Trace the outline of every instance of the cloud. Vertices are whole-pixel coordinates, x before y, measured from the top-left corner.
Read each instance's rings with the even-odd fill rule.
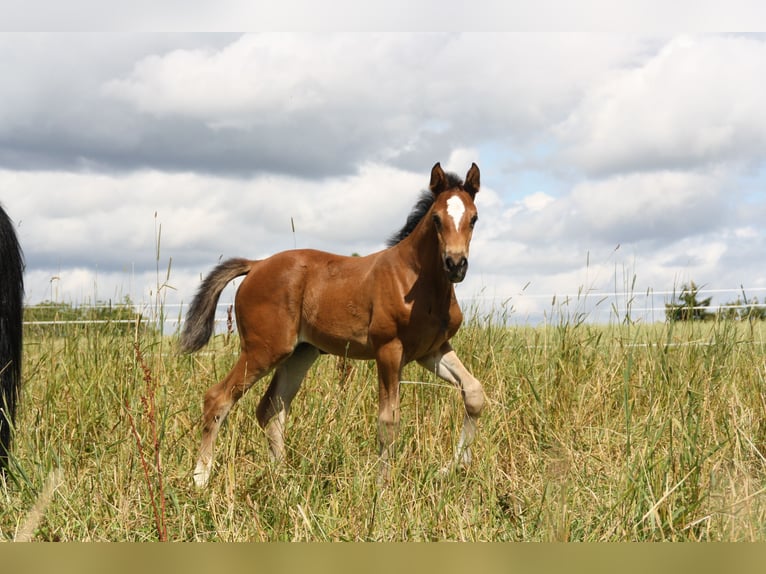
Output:
[[[0,188],[9,194],[3,205],[17,223],[29,269],[45,269],[47,275],[57,275],[61,269],[92,268],[105,277],[110,273],[144,273],[166,265],[171,258],[175,269],[194,274],[205,272],[222,257],[242,256],[260,258],[293,246],[322,248],[348,254],[355,252],[365,253],[382,248],[388,236],[400,228],[420,192],[428,183],[428,171],[416,174],[381,165],[367,164],[356,175],[310,181],[279,175],[234,179],[189,173],[133,172],[127,175],[57,172],[26,172],[0,171]]]
[[[550,302],[533,300],[532,294],[572,293],[581,286],[614,290],[616,269],[635,269],[644,285],[666,287],[680,280],[766,286],[766,276],[755,267],[766,242],[761,226],[766,209],[761,193],[764,177],[764,41],[757,36],[642,37],[612,34],[341,34],[169,35],[164,34],[22,35],[0,37],[0,62],[10,79],[0,93],[0,199],[17,222],[27,256],[31,294],[72,289],[76,298],[99,284],[99,293],[118,293],[124,287],[143,298],[157,288],[156,271],[172,258],[174,297],[187,301],[200,279],[222,256],[261,257],[296,245],[346,253],[375,251],[402,224],[436,161],[463,176],[473,160],[481,166],[483,182],[468,278],[457,290],[462,298],[484,293],[526,298],[525,311],[543,310]]]
[[[477,272],[466,285],[464,294],[482,293],[488,286],[497,303],[511,296],[518,312],[539,319],[550,306],[552,295],[598,292],[610,294],[632,288],[632,275],[638,275],[637,292],[671,289],[693,279],[699,283],[736,285],[743,280],[747,257],[755,257],[764,240],[749,226],[746,233],[736,226],[737,195],[730,192],[731,182],[719,173],[649,172],[620,175],[575,184],[571,189],[557,196],[536,191],[511,202],[497,204],[488,217],[481,215],[472,250],[472,264]],[[747,281],[751,287],[762,284],[766,274],[750,272]],[[750,206],[756,211],[765,204],[761,199]],[[548,293],[548,299],[534,296]]]
[[[576,184],[567,192],[557,197],[540,192],[535,192],[511,203],[504,210],[489,233],[493,237],[521,243],[564,242],[569,244],[614,246],[618,244],[645,242],[649,244],[672,241],[691,235],[701,235],[718,229],[729,222],[731,212],[737,208],[729,203],[727,179],[714,173],[701,174],[686,172],[650,172],[619,175],[597,180],[587,180]]]
[[[715,229],[725,221],[726,203],[721,182],[713,175],[682,172],[650,172],[616,176],[602,180],[578,184],[572,191],[569,201],[567,234],[572,237],[593,238],[606,243],[623,243],[643,241],[654,243],[671,241],[687,236],[700,235]]]
[[[439,44],[433,36],[341,34],[332,35],[248,34],[219,50],[177,50],[161,55],[154,55],[137,62],[129,76],[108,81],[102,88],[104,96],[126,105],[144,121],[190,126],[211,145],[201,146],[198,153],[211,159],[217,146],[232,154],[229,169],[278,171],[300,175],[336,175],[350,172],[365,159],[381,160],[420,137],[427,101],[418,90],[419,73],[431,58],[438,56]]]
[[[488,138],[513,147],[547,136],[548,126],[563,121],[572,106],[603,71],[633,59],[646,48],[644,40],[616,36],[505,34],[266,34],[246,35],[42,35],[5,39],[0,61],[13,81],[0,94],[0,166],[25,169],[120,171],[143,169],[205,172],[245,178],[260,173],[281,173],[307,178],[351,174],[364,162],[387,163],[413,171],[449,155],[455,147],[477,147]]]
[[[693,169],[727,162],[760,161],[766,151],[766,117],[762,112],[762,102],[766,100],[766,80],[762,72],[766,65],[766,43],[761,37],[719,36],[702,36],[693,38],[683,36],[670,41],[655,55],[630,67],[614,69],[588,90],[582,101],[554,131],[566,148],[565,156],[590,175],[598,175],[629,171]]]

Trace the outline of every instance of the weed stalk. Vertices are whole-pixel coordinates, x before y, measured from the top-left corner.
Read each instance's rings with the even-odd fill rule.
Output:
[[[152,506],[158,537],[161,542],[167,542],[167,529],[164,485],[161,461],[161,454],[156,411],[156,403],[155,382],[141,352],[140,345],[136,342],[134,348],[137,364],[142,368],[145,391],[140,398],[143,409],[152,438],[152,444],[154,455],[154,469],[155,481],[152,480],[150,466],[146,458],[144,442],[139,432],[134,418],[126,401],[125,407],[133,435],[137,446],[144,475]],[[156,492],[154,484],[156,480]]]

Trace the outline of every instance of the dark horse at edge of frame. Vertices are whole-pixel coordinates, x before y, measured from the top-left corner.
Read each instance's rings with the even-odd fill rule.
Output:
[[[0,205],[0,473],[4,473],[8,466],[17,404],[19,399],[21,382],[22,329],[23,309],[23,272],[24,268],[23,255],[12,222]]]
[[[273,461],[283,459],[285,425],[290,405],[310,367],[320,354],[326,353],[356,359],[376,360],[379,396],[378,436],[380,459],[379,481],[384,485],[389,477],[389,460],[399,424],[399,388],[403,367],[413,360],[461,389],[465,410],[462,429],[453,461],[447,468],[469,464],[477,421],[486,401],[481,384],[464,367],[449,342],[463,320],[453,286],[464,279],[468,266],[469,246],[477,216],[474,199],[480,188],[480,172],[473,163],[464,182],[457,175],[445,173],[438,162],[432,169],[429,190],[424,192],[401,231],[389,241],[389,248],[363,257],[349,257],[308,249],[285,251],[259,261],[235,258],[222,262],[204,279],[189,308],[180,341],[181,351],[192,352],[203,347],[212,335],[217,302],[224,287],[235,278],[246,274],[235,296],[235,311],[241,346],[240,358],[225,378],[205,392],[201,444],[193,478],[200,488],[208,483],[214,459],[214,445],[220,426],[233,406],[255,382],[274,369],[274,375],[256,410],[257,420],[265,432]]]

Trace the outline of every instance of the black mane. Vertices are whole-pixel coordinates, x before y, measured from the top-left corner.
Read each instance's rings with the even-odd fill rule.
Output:
[[[430,209],[435,201],[435,197],[431,191],[423,191],[408,217],[405,224],[401,230],[391,236],[386,243],[387,247],[392,247],[400,242],[409,236]],[[447,173],[448,188],[463,187],[464,183],[460,177],[453,173]]]

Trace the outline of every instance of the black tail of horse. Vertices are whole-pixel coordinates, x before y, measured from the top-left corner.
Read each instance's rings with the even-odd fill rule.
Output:
[[[11,444],[13,427],[15,420],[16,409],[20,394],[21,376],[23,277],[24,262],[22,252],[13,225],[4,210],[0,206],[0,473],[7,467]]]

